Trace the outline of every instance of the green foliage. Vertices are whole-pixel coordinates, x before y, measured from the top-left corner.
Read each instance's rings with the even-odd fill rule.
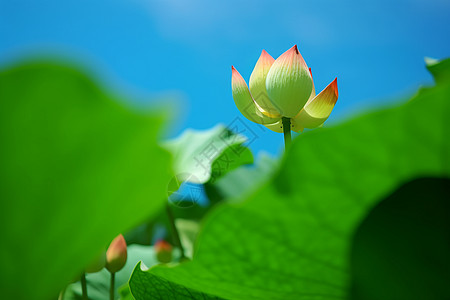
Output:
[[[182,244],[185,252],[185,256],[191,259],[193,255],[194,243],[198,234],[199,228],[199,223],[193,220],[177,218],[175,222],[180,238]]]
[[[368,215],[360,225],[354,237],[351,258],[352,286],[352,299],[365,300],[398,300],[425,299],[429,300],[450,299],[449,273],[450,269],[450,245],[449,241],[450,221],[450,179],[430,178],[421,178],[404,184],[392,194],[378,204]]]
[[[253,163],[253,156],[250,150],[243,144],[247,139],[241,135],[234,133],[222,125],[218,125],[208,130],[199,131],[189,129],[177,138],[165,142],[164,146],[173,154],[176,174],[170,181],[167,188],[170,196],[175,192],[175,197],[171,199],[170,207],[175,218],[189,219],[198,221],[213,207],[216,201],[208,203],[199,203],[198,198],[189,197],[189,195],[176,193],[184,181],[188,181],[196,183],[202,183],[212,186],[215,182],[241,166]],[[148,220],[143,224],[126,233],[127,240],[133,243],[146,244],[151,243],[154,227],[163,225],[169,227],[165,209],[161,209],[158,213],[157,217]],[[170,241],[171,239],[169,230],[169,236],[165,237]]]
[[[137,225],[160,208],[165,201],[167,184],[171,177],[169,153],[157,146],[157,138],[162,118],[148,113],[139,113],[131,110],[97,87],[87,76],[72,68],[44,63],[35,63],[0,71],[0,234],[3,242],[0,248],[2,299],[48,299],[55,297],[64,285],[77,278],[87,264],[119,233]]]
[[[129,287],[128,283],[118,289],[120,297],[120,300],[135,300],[135,299],[132,295],[130,290]]]
[[[445,84],[445,82],[450,80],[450,58],[446,58],[448,59],[440,60],[442,61],[431,59],[426,59],[426,66],[427,68],[433,76],[436,82]]]
[[[192,290],[184,286],[168,281],[161,277],[153,275],[150,273],[143,272],[141,269],[141,263],[138,263],[130,279],[130,289],[132,296],[136,299],[144,299],[152,300],[156,298],[159,299],[172,299],[176,300],[193,299],[207,300],[212,299],[220,299],[220,298]]]
[[[210,130],[200,131],[196,131],[189,129],[176,139],[165,142],[164,147],[168,149],[173,155],[174,159],[174,169],[177,177],[171,190],[175,192],[183,181],[189,181],[195,183],[204,183],[212,180],[216,180],[231,170],[236,168],[241,165],[253,163],[253,157],[251,151],[242,144],[247,140],[243,136],[232,132],[222,125],[218,125]]]
[[[127,283],[136,265],[141,261],[147,266],[150,267],[158,264],[153,246],[131,245],[128,248],[128,258],[126,264],[122,270],[116,272],[115,279],[115,286],[117,291],[124,285],[128,286]],[[105,268],[103,270],[97,273],[87,274],[88,295],[90,299],[101,300],[109,300],[110,273]],[[79,281],[68,286],[64,299],[65,300],[71,300],[82,299],[81,294],[81,285]],[[116,299],[119,295],[116,291]],[[125,294],[123,297],[126,298]]]
[[[247,165],[231,170],[227,173],[217,179],[208,181],[203,185],[209,201],[209,205],[200,205],[196,203],[189,203],[184,207],[180,205],[171,207],[176,218],[201,220],[206,213],[216,204],[222,201],[240,197],[245,194],[248,194],[269,179],[278,168],[278,161],[272,158],[268,155],[262,152],[255,163],[251,165]]]
[[[261,152],[258,158],[254,165],[241,167],[228,173],[215,182],[207,182],[205,185],[205,190],[210,201],[210,202],[215,203],[227,199],[239,198],[246,194],[250,193],[266,181],[268,181],[278,168],[279,162],[268,155]]]
[[[360,223],[374,205],[404,182],[422,176],[450,177],[450,142],[448,138],[450,130],[450,85],[448,81],[438,81],[438,86],[423,89],[410,101],[400,106],[369,113],[332,128],[325,128],[305,133],[298,137],[285,157],[279,171],[270,182],[248,197],[244,202],[224,204],[212,211],[203,222],[197,242],[193,261],[173,267],[154,267],[147,272],[135,271],[131,277],[130,288],[136,299],[165,299],[161,295],[182,293],[185,288],[228,299],[348,299],[350,291],[350,274],[349,259],[353,235]],[[156,287],[148,282],[157,280],[171,283]],[[146,290],[145,297],[139,291]]]

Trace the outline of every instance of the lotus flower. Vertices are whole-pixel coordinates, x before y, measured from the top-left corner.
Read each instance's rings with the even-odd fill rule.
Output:
[[[264,49],[261,54],[250,77],[249,88],[240,73],[232,66],[232,93],[236,106],[245,117],[256,123],[261,124],[274,131],[283,133],[283,124],[290,124],[292,131],[301,132],[305,128],[315,128],[321,126],[329,116],[338,98],[337,79],[336,77],[326,88],[316,95],[311,72],[295,45],[275,60]],[[288,123],[282,122],[289,119]]]

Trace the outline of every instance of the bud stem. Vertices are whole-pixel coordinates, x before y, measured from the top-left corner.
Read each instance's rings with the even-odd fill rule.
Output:
[[[82,295],[82,299],[84,300],[88,300],[87,287],[86,274],[84,271],[81,276]]]
[[[115,273],[110,273],[110,300],[114,300],[115,296]]]
[[[169,221],[171,228],[172,234],[174,238],[174,243],[180,250],[181,254],[180,261],[186,258],[183,246],[182,245],[178,230],[177,229],[175,223],[175,219],[171,209],[170,206],[169,202],[167,202],[166,207],[166,209]]]
[[[284,137],[285,147],[285,151],[290,147],[291,141],[291,122],[290,118],[282,117],[282,121]]]

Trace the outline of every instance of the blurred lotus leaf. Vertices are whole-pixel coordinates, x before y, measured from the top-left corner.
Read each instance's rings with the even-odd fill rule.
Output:
[[[50,63],[32,63],[0,70],[0,235],[3,241],[0,250],[2,299],[49,299],[57,296],[64,285],[77,278],[84,268],[118,234],[135,226],[160,209],[166,198],[167,181],[172,177],[170,167],[170,154],[157,145],[158,132],[163,120],[162,116],[147,112],[135,112],[101,89],[87,76],[74,68]]]
[[[231,170],[236,168],[241,165],[253,163],[253,157],[249,149],[243,145],[246,141],[246,138],[240,134],[234,133],[229,129],[222,125],[218,125],[213,128],[204,131],[189,129],[185,130],[182,135],[174,139],[164,142],[163,146],[173,154],[174,160],[174,167],[176,175],[176,179],[172,185],[172,191],[176,191],[184,181],[201,184],[212,180],[216,180]]]

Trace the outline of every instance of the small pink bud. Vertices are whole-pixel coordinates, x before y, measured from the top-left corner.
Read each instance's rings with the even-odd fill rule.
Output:
[[[127,259],[127,245],[125,240],[122,234],[118,235],[111,243],[106,253],[106,267],[110,273],[114,273],[122,269],[126,263]]]
[[[163,240],[159,240],[155,243],[154,248],[156,255],[157,260],[162,263],[168,263],[172,261],[172,246],[167,242]]]

